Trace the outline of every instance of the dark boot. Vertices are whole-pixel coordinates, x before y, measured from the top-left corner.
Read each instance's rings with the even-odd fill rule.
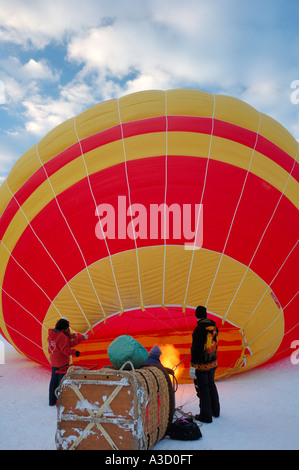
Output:
[[[212,423],[212,418],[206,418],[201,416],[203,415],[199,414],[196,414],[195,417],[196,420],[204,423]]]

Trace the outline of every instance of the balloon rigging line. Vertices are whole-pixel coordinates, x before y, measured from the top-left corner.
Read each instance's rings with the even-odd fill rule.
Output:
[[[257,336],[248,343],[249,346],[252,343],[268,330],[283,313],[286,308],[294,299],[298,294],[299,292],[299,290],[288,303],[285,307],[281,309],[279,313],[274,319],[271,324],[270,324]],[[286,335],[288,333],[285,333],[282,337]],[[278,341],[278,339],[274,341],[274,342]],[[268,346],[266,346],[262,349],[264,349]],[[296,246],[298,242],[297,242],[295,246]],[[289,330],[290,332],[293,328],[290,330]]]
[[[210,159],[211,150],[212,144],[212,139],[214,132],[215,110],[216,106],[216,102],[215,95],[213,95],[213,104],[212,123],[210,139],[208,153],[204,179],[203,187],[201,195],[200,206],[202,208],[202,204],[206,185],[208,170]],[[183,309],[185,309],[188,290],[190,281],[191,273],[193,265],[195,251],[194,249],[192,250],[191,261],[188,276],[186,288],[185,295],[183,303]],[[201,214],[200,215],[201,208],[198,215],[197,228],[198,231],[199,218]],[[197,231],[196,233],[195,242],[197,235]]]
[[[280,311],[280,312],[267,327],[256,336],[256,337],[246,344],[246,346],[248,346],[252,344],[254,342],[265,333],[268,329],[272,327],[272,326],[278,319],[282,314],[283,316],[283,310]],[[280,338],[283,338],[284,334],[280,335]],[[270,345],[274,343],[272,342],[271,342]],[[276,342],[277,340],[273,341]],[[265,349],[265,347],[262,348]]]
[[[169,137],[168,131],[169,127],[168,114],[168,110],[167,91],[164,92],[165,106],[164,110],[165,118],[165,163],[164,167],[165,171],[164,188],[164,218],[163,227],[164,231],[163,236],[164,236],[163,259],[163,263],[162,300],[161,306],[163,309],[167,309],[165,302],[165,292],[166,270],[166,264],[167,242],[167,222],[166,224],[167,219],[166,215],[167,207],[168,181],[168,161],[169,163],[168,154],[168,135]],[[174,320],[174,318],[171,311],[168,311],[172,320]],[[184,319],[188,328],[189,328],[186,316],[184,316]]]
[[[32,340],[23,334],[19,331],[7,324],[4,320],[0,318],[0,321],[5,324],[5,326],[12,330],[33,344],[38,348],[42,350],[44,353],[47,352],[43,347],[36,343]],[[35,362],[36,361],[33,357],[29,356],[26,352],[26,357],[30,359]],[[48,367],[49,367],[49,363],[41,362],[42,364],[47,366]],[[18,349],[15,345],[15,349],[17,349],[18,351]],[[24,355],[24,353],[20,353],[23,355]]]
[[[59,211],[61,214],[65,222],[74,241],[75,242],[80,253],[87,270],[87,265],[81,249],[78,242],[77,241],[62,210],[58,201],[57,197],[45,166],[41,160],[39,153],[38,147],[38,143],[35,148],[37,156],[44,171],[48,182],[52,190],[55,201]],[[80,305],[80,309],[90,329],[92,329],[91,325],[83,310]],[[77,305],[79,306],[79,302],[76,298]],[[93,285],[94,291],[95,289]]]
[[[155,320],[166,326],[169,329],[167,330],[171,330],[176,333],[179,331],[178,328],[170,327],[168,322],[167,324],[165,320],[160,319],[156,316],[150,311],[147,310],[147,307],[145,307],[145,312]],[[169,314],[170,312],[170,320],[176,322],[176,318],[172,314],[167,308],[167,306],[164,306],[164,310],[165,308]],[[162,308],[163,308],[162,304],[161,307]],[[185,315],[184,318],[186,318]]]
[[[288,332],[273,341],[265,346],[259,349],[254,353],[252,357],[254,357],[254,354],[255,354],[266,349],[270,346],[274,344],[278,341],[282,340],[283,337],[291,331],[290,329]],[[265,363],[269,358],[267,359],[263,358],[255,362],[252,362],[250,365],[251,368],[256,367],[257,365]],[[239,370],[242,368],[243,364],[242,362],[242,364],[233,370],[227,377],[229,377],[233,374],[234,374]],[[289,350],[289,347],[278,353],[277,352],[270,358],[274,358],[274,357],[284,353]],[[299,325],[299,323],[295,326],[295,327]]]
[[[28,225],[32,231],[34,235],[41,245],[58,270],[62,277],[70,292],[78,306],[84,317],[87,320],[85,315],[81,307],[72,290],[69,284],[62,271],[54,259],[51,255],[46,247],[40,238],[39,238],[32,225],[24,211],[22,207],[15,196],[12,192],[8,184],[7,179],[6,182],[7,186],[9,190],[9,191],[16,202],[19,208],[24,216],[26,220]]]
[[[165,163],[164,167],[165,169],[164,192],[164,219],[163,223],[164,227],[164,232],[163,234],[164,238],[163,261],[162,299],[161,307],[166,310],[165,301],[165,291],[166,269],[167,237],[167,216],[166,218],[167,206],[168,180],[168,129],[169,125],[168,118],[168,110],[167,91],[164,92],[165,106],[164,110],[165,118]],[[188,328],[190,328],[186,316],[184,316],[184,319]],[[173,319],[172,313],[170,312],[171,319]]]
[[[294,299],[298,294],[299,292],[298,290],[296,293],[292,298],[285,306],[283,309],[284,311]]]
[[[270,324],[268,324],[266,328],[262,331],[253,339],[244,346],[248,347],[261,336],[270,328],[283,313],[284,311],[291,302],[297,296],[298,292],[297,292],[290,301],[286,304],[284,308],[281,308],[280,312],[278,314],[273,320]],[[267,288],[262,297],[263,298],[272,283],[275,279],[281,269],[299,242],[297,241],[288,255],[285,259],[283,263],[275,276],[272,281]],[[288,333],[285,333],[285,334],[276,339],[262,348],[257,351],[253,352],[255,354],[261,350],[263,350],[275,343],[285,336]],[[249,319],[248,319],[245,324],[242,328],[241,331],[243,335],[244,331],[244,330],[246,326],[249,321]],[[255,307],[257,308],[259,304]]]
[[[254,352],[253,355],[266,349],[279,341],[281,342],[281,341],[287,333],[283,334],[280,335],[280,336],[276,338],[266,345],[265,345]],[[249,343],[247,344],[250,344],[255,341],[258,337],[257,337]]]
[[[259,119],[258,126],[256,134],[254,147],[253,147],[249,164],[244,180],[239,198],[234,212],[228,233],[226,239],[222,252],[216,271],[208,296],[206,303],[206,307],[208,305],[212,291],[213,291],[214,286],[222,261],[228,241],[230,236],[235,219],[241,200],[243,196],[250,170],[258,140],[260,127],[261,123],[261,113],[259,113]],[[223,318],[223,323],[225,320],[228,312],[228,310]],[[234,297],[235,297],[238,291],[237,290]]]
[[[105,236],[104,233],[101,220],[97,210],[97,204],[91,184],[90,180],[90,176],[88,170],[84,154],[82,146],[81,141],[78,134],[76,122],[76,118],[75,116],[73,120],[74,126],[74,128],[77,140],[79,144],[81,154],[85,168],[86,172],[89,189],[93,200],[95,205],[96,213],[98,216],[98,218],[100,225],[103,237],[106,247],[109,258],[110,264],[115,285],[117,293],[121,311],[123,311],[123,307],[118,287],[113,264],[111,257],[111,253]],[[101,308],[105,319],[107,319],[107,315],[106,315],[101,303],[100,304]]]
[[[171,330],[176,333],[179,331],[177,326],[176,328],[168,326],[170,324],[154,315],[151,311],[152,308],[163,308],[162,305],[150,305],[148,306],[144,306],[146,314],[151,317],[156,321],[160,323],[168,328],[168,330]],[[166,309],[165,309],[170,315],[170,319],[177,325],[176,321],[176,317],[171,314],[167,307],[173,307],[174,305],[165,305]],[[118,319],[116,317],[117,313],[109,317],[110,322],[115,321]],[[138,310],[134,308],[135,309],[128,309],[124,310],[124,313],[129,312],[133,310]],[[99,330],[105,326],[104,322],[100,322],[102,323],[100,327],[99,326]],[[180,307],[179,305],[175,305],[175,308],[176,307]]]
[[[86,172],[89,189],[96,208],[97,210],[97,203],[91,186],[90,177],[87,166],[85,156],[83,150],[81,141],[78,134],[76,123],[76,119],[75,116],[73,120],[74,126],[74,128],[76,136],[80,149],[81,154]],[[106,238],[104,235],[102,224],[99,214],[97,212],[99,223],[100,221],[100,226],[102,231],[104,242],[105,240],[106,247],[109,257],[111,267],[114,280],[117,291],[121,309],[122,311],[122,305],[116,280],[115,275],[113,264],[111,258],[111,254],[107,243]],[[107,316],[104,310],[100,301],[99,301],[101,309],[106,320]]]
[[[121,100],[117,99],[118,110],[118,114],[121,132],[122,143],[124,156],[125,170],[126,179],[128,194],[128,199],[130,211],[131,223],[132,228],[134,237],[135,250],[136,256],[136,260],[138,276],[139,288],[141,307],[143,311],[144,309],[143,295],[142,292],[141,281],[139,261],[138,249],[137,245],[135,227],[133,221],[132,209],[131,202],[131,193],[129,179],[128,175],[127,160],[126,150],[125,146],[123,126],[120,109],[120,101]]]
[[[12,300],[18,305],[25,311],[35,320],[47,331],[47,328],[28,310],[22,305],[13,297],[1,286],[0,285],[0,289]],[[4,323],[6,326],[6,322],[0,318]]]
[[[278,201],[270,218],[266,226],[253,255],[247,267],[233,298],[224,317],[224,321],[225,320],[231,307],[238,292],[240,288],[255,257],[258,250],[267,231],[274,217],[280,203],[282,199],[286,189],[292,173],[295,167],[296,162],[298,155],[299,150],[298,150],[295,158],[293,164],[291,171],[288,175],[288,177]],[[282,264],[275,277],[276,277],[284,264],[285,264],[286,260],[290,255],[296,246],[298,242],[298,240],[295,245]],[[256,306],[255,309],[247,320],[247,323],[256,309]],[[275,278],[274,278],[271,283],[272,284]]]
[[[272,358],[273,360],[273,358],[281,355],[286,353],[288,350],[290,353],[289,349],[290,351],[290,347],[286,347],[286,348],[279,352],[276,352]],[[297,327],[299,324],[299,323],[296,325]]]
[[[296,328],[298,327],[299,323],[299,322],[297,323],[291,328],[286,332],[284,333],[284,337],[285,336],[295,329]],[[299,291],[298,291],[295,296],[294,296],[292,300],[298,295]]]
[[[251,318],[255,312],[271,286],[273,283],[288,259],[296,247],[298,243],[298,239],[297,241],[284,260],[284,261],[281,265],[276,274],[270,283],[267,287],[265,291],[254,309],[251,314],[246,321],[244,325],[243,327],[242,325],[242,330],[244,330]]]
[[[55,304],[44,290],[32,277],[26,270],[16,259],[12,254],[10,251],[3,242],[1,239],[0,242],[6,250],[10,256],[14,261],[23,271],[29,278],[41,291],[46,297],[53,306],[59,315],[62,317],[62,316]]]
[[[266,345],[260,348],[253,353],[252,358],[257,353],[264,350],[281,340],[288,334],[297,327],[298,327],[299,323],[295,325],[282,335],[281,335],[277,338]],[[261,364],[265,362],[265,358],[262,359],[251,364],[252,368],[259,364]],[[241,369],[243,365],[244,360],[241,365],[233,370],[232,373],[226,377],[230,377],[230,375],[234,374],[239,370]],[[288,346],[287,348],[282,351],[281,350],[278,354],[277,352],[271,357],[274,357],[284,353],[290,349]],[[296,296],[299,292],[297,292],[297,294],[292,298],[296,297]],[[284,310],[286,307],[285,305]]]
[[[164,111],[165,117],[165,164],[164,169],[165,169],[164,192],[164,219],[163,223],[164,225],[164,241],[163,264],[163,275],[162,296],[162,306],[166,305],[165,304],[165,288],[166,266],[166,237],[167,233],[166,214],[167,192],[168,186],[168,112],[167,93],[165,90],[165,113]]]
[[[241,192],[234,213],[222,252],[207,299],[206,306],[210,300],[230,236],[250,172],[251,165],[255,155],[258,141],[261,122],[261,113],[259,113],[259,123],[255,138],[255,142]],[[277,203],[261,237],[229,306],[223,318],[223,324],[226,319],[257,253],[264,237],[276,213],[288,185],[295,166],[299,151],[298,147],[297,154]],[[166,252],[166,211],[168,176],[168,134],[167,93],[165,91],[165,111],[166,125],[165,134],[166,138],[165,165],[164,220],[164,253],[163,276],[163,290],[161,307],[165,309]],[[141,305],[142,310],[146,309],[143,304],[141,281],[136,235],[131,206],[131,190],[129,181],[126,150],[123,125],[121,119],[120,102],[118,98],[118,111],[125,164],[125,170],[128,192],[132,228],[134,236]],[[107,317],[105,313],[93,282],[83,253],[61,208],[46,169],[40,158],[37,143],[36,148],[37,155],[52,190],[58,208],[79,250],[86,268],[88,276],[106,321]],[[6,179],[8,189],[24,216],[33,233],[57,268],[64,279],[73,297],[84,316],[87,323],[91,330],[93,330],[64,275],[35,231],[16,197],[12,192]],[[257,310],[263,299],[297,246],[297,241],[284,260],[277,272],[243,326],[240,331],[245,339],[244,330]],[[211,125],[211,134],[203,187],[201,195],[201,208],[206,187],[206,183],[214,133],[215,97],[214,95],[214,104]],[[284,311],[297,296],[297,292],[266,328],[248,343],[245,342],[245,347],[248,347],[265,333],[283,315]],[[42,288],[19,263],[1,240],[0,242],[13,260],[50,301],[60,316],[61,315],[54,303]],[[200,214],[199,211],[196,228],[196,232],[183,305],[183,312],[186,307],[187,295],[190,281],[199,224]],[[74,117],[74,126],[85,168],[90,191],[97,209],[97,204],[92,189],[87,166],[81,142],[77,133],[76,122]],[[48,329],[28,310],[9,294],[0,285],[1,291],[16,303],[46,330]],[[104,237],[121,308],[121,313],[124,313],[110,252],[105,237]],[[253,357],[258,352],[266,349],[274,344],[297,327],[299,322],[277,339],[253,353]],[[8,325],[4,319],[0,319],[5,325],[44,351],[42,347],[18,331]],[[157,321],[168,325],[153,314],[145,312]],[[186,315],[184,318],[189,328],[190,316]],[[241,368],[244,362],[243,360],[239,367],[233,370],[230,375]],[[168,320],[176,318],[167,310],[169,315]],[[104,234],[101,220],[98,213],[101,229]],[[174,328],[169,328],[176,332]]]

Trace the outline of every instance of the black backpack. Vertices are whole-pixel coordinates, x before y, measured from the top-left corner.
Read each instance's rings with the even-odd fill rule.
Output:
[[[170,426],[167,434],[171,439],[178,440],[196,440],[202,437],[202,434],[197,424],[193,420],[193,419],[188,417],[186,418],[180,418],[173,422]]]

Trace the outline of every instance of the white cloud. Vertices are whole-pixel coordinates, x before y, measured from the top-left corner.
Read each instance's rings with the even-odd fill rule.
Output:
[[[47,132],[58,125],[62,122],[76,115],[87,107],[95,103],[91,90],[85,83],[71,83],[66,86],[61,88],[59,98],[55,99],[37,94],[30,99],[23,102],[25,109],[26,122],[25,126],[27,131],[39,137],[43,136]]]
[[[74,34],[79,34],[86,29],[109,23],[116,16],[128,15],[128,17],[134,18],[137,12],[142,12],[146,11],[146,3],[133,0],[114,0],[111,2],[104,0],[89,0],[83,3],[81,0],[53,0],[49,1],[31,0],[0,0],[0,41],[12,42],[19,45],[24,48],[35,48],[42,49],[52,42],[58,43],[66,40]]]
[[[53,40],[61,41],[65,34],[70,30],[77,27],[90,12],[90,9],[86,1],[83,7],[82,3],[75,0],[71,2],[66,0],[62,1],[53,0],[50,2],[42,2],[38,0],[28,0],[25,2],[22,0],[0,0],[0,23],[2,26],[0,32],[0,40],[21,45],[23,47],[28,47],[43,48]]]
[[[46,100],[39,97],[35,97],[35,101],[24,101],[23,104],[25,108],[26,122],[25,127],[27,131],[37,136],[41,136],[48,132],[51,129],[55,127],[65,120],[73,116],[74,105],[72,103],[65,101],[59,101],[50,99]]]
[[[59,74],[54,68],[53,71],[45,59],[36,62],[33,58],[23,65],[17,57],[12,56],[5,59],[0,60],[0,78],[3,89],[3,93],[2,94],[4,98],[2,101],[3,104],[19,104],[27,97],[38,92],[42,82],[57,82],[59,79]]]
[[[5,83],[4,85],[4,83],[1,79],[0,82],[0,105],[3,104],[7,103],[6,102]]]
[[[16,155],[13,154],[5,145],[1,145],[0,156],[0,174],[3,179],[6,177],[3,175],[7,175],[10,168],[12,164],[16,159]]]
[[[33,79],[31,80],[37,79],[42,80],[57,81],[59,77],[59,74],[51,69],[49,65],[47,64],[45,60],[37,61],[33,59],[30,59],[23,67],[22,65],[22,70],[28,80]]]
[[[59,80],[60,74],[54,69],[56,68],[51,69],[51,64],[45,59],[38,61],[32,58],[28,60],[24,65],[16,58],[14,57],[9,59],[14,63],[14,67],[7,67],[8,71],[17,76],[24,82],[29,82],[34,80],[38,80],[54,82]]]
[[[174,86],[192,86],[213,89],[225,89],[232,93],[240,87],[247,87],[247,76],[255,68],[271,65],[274,78],[281,67],[279,60],[285,56],[285,47],[290,53],[296,51],[296,45],[281,34],[280,12],[285,10],[285,4],[279,0],[274,4],[266,0],[262,3],[255,0],[248,5],[236,0],[216,0],[212,2],[205,0],[149,0],[145,2],[116,0],[110,1],[90,0],[83,5],[79,0],[53,0],[49,2],[14,0],[0,0],[0,19],[2,40],[9,40],[27,47],[43,48],[47,44],[64,43],[67,47],[69,60],[80,66],[85,74],[96,71],[99,82],[105,80],[104,88],[118,91],[119,85],[113,86],[111,80],[127,80],[127,86],[120,85],[123,90],[130,90],[144,86],[157,88],[161,85],[166,88]],[[58,76],[47,63],[31,59],[24,67],[23,72],[41,79]],[[135,73],[134,79],[129,75]]]
[[[275,87],[280,86],[279,80],[289,66],[286,62],[286,51],[294,53],[295,47],[290,48],[289,40],[280,32],[279,13],[281,1],[268,12],[267,1],[262,5],[257,2],[245,5],[233,0],[211,2],[198,0],[190,0],[186,3],[179,1],[161,1],[153,0],[146,3],[148,8],[144,14],[129,8],[133,2],[128,2],[128,11],[125,16],[122,11],[106,26],[100,25],[81,30],[71,36],[67,44],[69,61],[76,63],[86,74],[93,72],[109,81],[113,77],[127,82],[123,89],[129,91],[140,86],[155,88],[161,87],[165,88],[191,86],[207,89],[211,91],[226,90],[235,96],[246,88],[250,89],[250,94],[254,94],[255,74],[265,83],[271,78],[272,82],[278,81]],[[256,93],[261,96],[260,86]],[[264,93],[262,101],[267,101]],[[135,74],[134,78],[129,76]]]
[[[126,82],[125,90],[122,90],[126,93],[132,93],[148,89],[160,89],[162,90],[170,87],[171,82],[171,78],[169,74],[165,71],[154,69],[150,70],[148,69],[147,71],[142,73],[135,78]]]
[[[194,85],[200,82],[204,84],[212,80],[216,81],[217,71],[221,65],[216,66],[209,58],[200,60],[197,43],[192,38],[183,36],[178,39],[177,34],[172,33],[170,38],[163,29],[156,31],[154,26],[144,19],[137,24],[133,26],[125,22],[117,22],[104,28],[94,28],[79,36],[73,36],[68,45],[68,59],[82,66],[86,76],[91,73],[96,73],[107,80],[111,80],[112,76],[119,81],[127,82],[123,89],[128,92],[144,89],[154,88],[155,89]]]

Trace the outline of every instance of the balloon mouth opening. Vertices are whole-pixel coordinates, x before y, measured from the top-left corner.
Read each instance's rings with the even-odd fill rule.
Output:
[[[147,307],[144,311],[140,308],[126,311],[122,314],[118,313],[108,318],[106,322],[101,322],[93,327],[93,334],[89,333],[89,339],[81,343],[77,348],[81,353],[80,357],[74,360],[74,365],[87,365],[100,368],[110,363],[107,351],[109,345],[116,337],[127,334],[133,337],[138,341],[149,351],[153,346],[158,345],[162,351],[161,364],[174,370],[179,383],[190,383],[189,371],[190,361],[190,351],[193,331],[196,325],[195,308],[186,308],[184,313],[181,306],[170,306],[165,308],[160,306],[153,307]],[[218,360],[218,367],[216,373],[216,378],[224,377],[232,373],[236,369],[242,368],[244,361],[244,340],[240,328],[226,321],[222,325],[222,318],[209,313],[209,317],[215,321],[219,329]]]

